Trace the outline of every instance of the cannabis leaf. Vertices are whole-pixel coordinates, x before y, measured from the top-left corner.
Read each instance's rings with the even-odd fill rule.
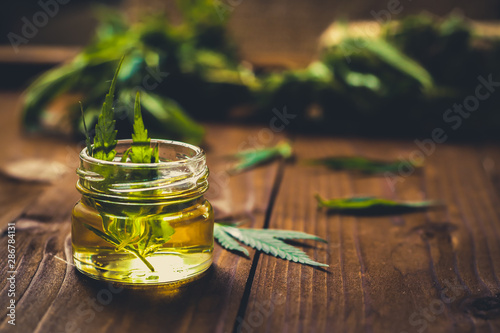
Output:
[[[134,131],[132,135],[133,143],[131,149],[130,157],[133,163],[150,163],[152,155],[152,150],[150,146],[150,140],[151,140],[148,136],[148,131],[145,129],[142,117],[141,110],[140,99],[140,95],[139,90],[136,94],[136,97],[134,107],[134,122],[133,127]]]
[[[248,255],[248,251],[232,239],[232,237],[249,246],[255,249],[279,258],[313,266],[319,266],[328,267],[328,265],[317,262],[309,258],[305,252],[282,241],[288,239],[309,239],[324,242],[326,241],[316,236],[301,232],[295,231],[268,229],[257,229],[239,228],[232,226],[216,223],[214,230],[214,236],[217,240],[224,248],[241,252]]]
[[[318,193],[315,197],[317,199],[319,208],[325,208],[330,211],[334,211],[348,213],[377,213],[381,214],[386,213],[395,213],[415,211],[422,210],[437,206],[439,204],[434,201],[417,201],[413,202],[405,201],[395,201],[381,198],[371,197],[363,197],[341,198],[326,200],[322,198]]]
[[[87,128],[85,119],[84,115],[83,106],[81,102],[79,102],[80,107],[82,116],[82,119],[84,127],[85,136],[86,140],[85,139],[88,154],[89,156],[93,156],[93,150],[92,146],[89,132]]]
[[[236,241],[227,233],[224,230],[225,226],[221,224],[215,222],[214,227],[214,238],[219,242],[221,246],[229,250],[231,250],[239,252],[249,257],[249,253],[247,249],[243,247]]]
[[[94,233],[101,238],[110,243],[118,247],[119,246],[121,242],[112,236],[107,234],[104,232],[86,223],[82,223],[85,227]],[[138,250],[137,250],[133,247],[129,245],[128,245],[123,248],[134,254],[153,272],[155,271],[153,266],[149,263],[145,257],[140,254]]]
[[[408,167],[412,167],[417,168],[422,166],[421,164],[408,161],[397,161],[389,162],[369,159],[362,157],[325,157],[323,158],[309,160],[308,163],[312,165],[322,165],[334,170],[350,170],[372,175],[373,174],[378,174],[388,172],[397,173],[401,168]]]
[[[162,219],[160,219],[153,217],[148,218],[145,222],[147,232],[147,236],[143,237],[138,243],[138,247],[141,254],[145,257],[154,252],[164,244],[170,240],[172,235],[175,233],[175,229],[171,226],[169,222]]]
[[[117,77],[123,61],[124,57],[122,57],[116,70],[107,95],[106,96],[95,128],[94,147],[94,153],[93,157],[107,161],[112,161],[116,154],[115,147],[117,143],[116,136],[117,132],[115,129],[115,125],[116,121],[114,119],[113,103]]]
[[[148,135],[148,130],[144,128],[144,123],[142,119],[141,106],[141,96],[139,92],[135,95],[134,112],[134,133],[132,133],[132,137],[133,143],[130,152],[130,160],[134,163],[144,163],[159,162],[153,155],[153,148],[151,148],[151,139]]]
[[[103,231],[84,223],[87,228],[106,241],[114,246],[117,251],[124,250],[132,253],[145,263],[150,270],[154,273],[154,267],[146,260],[147,256],[155,252],[164,244],[169,241],[175,230],[168,222],[160,218],[148,207],[142,207],[138,210],[132,211],[125,210],[121,212],[127,216],[119,216],[106,214],[106,209],[99,203],[94,200],[90,200],[92,204],[100,214],[102,221],[102,225]]]
[[[259,149],[253,149],[242,151],[231,156],[239,161],[228,171],[234,174],[242,172],[263,164],[270,162],[275,159],[280,158],[289,159],[292,155],[292,148],[288,141],[280,141],[276,146],[267,148]]]
[[[134,106],[134,121],[133,128],[134,130],[132,136],[133,141],[132,146],[122,155],[122,162],[126,162],[129,156],[132,163],[155,163],[159,162],[158,146],[156,144],[155,148],[151,148],[150,143],[151,140],[148,135],[148,132],[144,125],[142,115],[141,108],[140,93],[137,91]]]

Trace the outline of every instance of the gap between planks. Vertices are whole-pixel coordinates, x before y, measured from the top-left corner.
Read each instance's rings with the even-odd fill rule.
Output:
[[[245,287],[245,288],[235,320],[233,328],[233,332],[237,333],[239,324],[238,318],[245,319],[245,314],[247,309],[253,283],[256,272],[258,265],[259,260],[262,253],[260,251],[256,251]],[[284,174],[285,167],[287,162],[283,159],[278,162],[279,164],[276,177],[274,181],[265,214],[263,229],[269,228],[270,222],[271,217],[274,206],[280,187]]]

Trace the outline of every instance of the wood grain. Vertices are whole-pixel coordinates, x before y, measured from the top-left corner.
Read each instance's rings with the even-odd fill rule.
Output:
[[[224,156],[239,149],[266,144],[257,138],[261,128],[210,124],[208,128],[206,147],[211,173],[211,188],[207,196],[216,208],[217,217],[243,220],[251,227],[292,229],[318,235],[326,239],[328,244],[309,241],[292,243],[302,248],[315,260],[330,264],[326,269],[312,268],[251,251],[248,259],[216,246],[213,267],[200,280],[182,288],[155,287],[122,289],[118,286],[93,280],[78,273],[71,264],[70,211],[80,194],[74,188],[76,176],[72,171],[53,184],[25,183],[0,176],[1,229],[9,222],[16,222],[17,275],[16,280],[17,320],[15,329],[6,322],[7,284],[0,286],[0,332],[121,332],[125,331],[172,332],[495,332],[500,330],[500,151],[496,144],[467,145],[447,144],[436,146],[434,152],[425,158],[424,169],[406,172],[402,178],[370,177],[305,165],[302,160],[315,157],[357,155],[391,160],[415,155],[418,148],[413,142],[296,136],[293,143],[297,158],[295,163],[279,162],[230,178],[224,170],[229,166]],[[7,108],[0,109],[0,139],[9,138],[9,145],[1,147],[0,164],[26,157],[49,157],[74,169],[81,144],[55,139],[25,137],[17,125],[18,95],[1,93],[0,97]],[[413,214],[373,216],[330,214],[318,209],[313,196],[316,192],[327,198],[350,196],[371,195],[403,200],[440,200],[443,208]],[[5,282],[8,275],[5,257],[0,262],[0,279]],[[6,245],[6,233],[1,233],[0,242]]]
[[[33,204],[25,204],[21,214],[18,208],[10,207],[11,217],[5,223],[15,221],[17,229],[16,237],[18,267],[16,298],[17,321],[16,330],[24,332],[93,332],[98,331],[119,332],[135,330],[146,330],[150,332],[164,332],[167,327],[172,331],[183,332],[203,330],[225,332],[231,332],[244,293],[254,253],[247,259],[216,247],[213,266],[203,278],[189,286],[181,289],[155,288],[123,290],[85,277],[78,273],[71,264],[70,215],[72,207],[80,197],[75,188],[76,175],[72,172],[56,183],[39,189],[37,185],[14,182],[21,188],[25,186],[36,194]],[[248,224],[255,227],[263,227],[265,213],[278,168],[276,164],[230,178],[225,171],[228,166],[223,156],[238,150],[240,146],[249,148],[248,144],[260,128],[251,127],[237,129],[213,125],[208,127],[207,144],[209,166],[211,170],[211,188],[207,196],[215,206],[218,217],[222,218],[232,216],[248,220]],[[51,150],[50,156],[60,161],[74,158],[77,162],[76,144],[66,144],[58,145],[51,140],[39,139],[35,144],[22,136],[19,131],[14,131],[15,145],[3,157],[19,154],[19,149],[29,156],[29,148],[37,154]],[[6,320],[7,306],[6,287],[2,289],[0,331],[11,331],[12,327]],[[1,258],[3,281],[7,277],[6,258]],[[3,187],[1,192],[6,196],[18,195],[23,196],[22,192],[7,193]],[[14,123],[14,118],[6,114],[6,118]],[[0,240],[6,243],[6,234]]]
[[[347,173],[315,169],[302,165],[287,166],[282,184],[270,221],[270,228],[287,228],[316,234],[328,239],[328,247],[308,243],[305,249],[314,259],[330,265],[327,272],[266,256],[259,260],[243,324],[236,327],[242,331],[271,332],[279,331],[296,332],[308,331],[327,332],[332,330],[342,332],[493,332],[499,329],[498,305],[500,258],[498,198],[484,169],[476,147],[457,145],[441,145],[427,158],[423,170],[413,172],[395,185],[394,192],[385,177],[365,177]],[[436,199],[442,201],[446,208],[420,213],[376,217],[333,215],[317,210],[313,197],[315,192],[327,197],[371,195],[404,200]],[[294,145],[297,154],[302,158],[354,155],[391,159],[410,155],[416,148],[412,142],[394,142],[298,137]]]

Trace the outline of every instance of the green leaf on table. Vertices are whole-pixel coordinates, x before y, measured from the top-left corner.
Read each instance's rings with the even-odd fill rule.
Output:
[[[94,147],[94,153],[93,157],[107,161],[112,161],[116,154],[115,147],[117,143],[116,136],[117,132],[115,129],[115,125],[113,105],[116,83],[119,71],[124,58],[122,57],[116,70],[107,95],[106,96],[95,128]]]
[[[214,237],[220,244],[223,248],[230,250],[239,252],[249,257],[249,253],[247,249],[242,246],[233,238],[227,233],[224,230],[224,225],[217,223],[215,223],[214,228]]]
[[[309,239],[324,242],[326,241],[316,236],[301,232],[296,231],[265,229],[258,229],[238,228],[233,226],[216,223],[215,231],[214,235],[217,241],[225,248],[237,251],[242,252],[248,255],[248,251],[231,239],[228,235],[255,249],[282,259],[313,266],[320,266],[327,267],[329,265],[317,262],[309,258],[305,252],[293,246],[282,241],[282,240],[299,239]]]
[[[319,208],[325,208],[329,211],[359,213],[397,213],[413,211],[424,210],[430,208],[435,207],[439,204],[434,201],[396,201],[374,197],[363,197],[341,198],[326,200],[322,198],[318,193],[315,197],[317,199]]]
[[[288,141],[280,141],[276,146],[267,148],[246,150],[235,154],[230,157],[237,159],[236,164],[228,171],[234,174],[242,172],[264,164],[280,158],[287,159],[291,157],[293,152],[291,145]]]
[[[323,158],[313,159],[307,162],[312,165],[322,165],[333,170],[348,170],[360,172],[366,174],[379,174],[387,172],[397,173],[402,168],[408,168],[406,167],[417,168],[423,165],[412,162],[403,160],[389,162],[369,159],[362,157],[325,157]]]

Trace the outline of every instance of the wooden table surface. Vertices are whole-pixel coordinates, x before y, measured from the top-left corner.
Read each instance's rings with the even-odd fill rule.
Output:
[[[364,177],[345,172],[335,172],[301,164],[300,159],[333,155],[357,155],[385,159],[395,159],[408,156],[419,148],[411,140],[399,141],[291,136],[297,159],[295,163],[277,162],[241,175],[229,177],[225,172],[226,162],[220,157],[228,153],[277,140],[287,135],[272,133],[266,126],[242,127],[223,125],[207,125],[208,160],[211,171],[211,187],[208,197],[216,208],[218,216],[248,217],[250,227],[291,229],[315,234],[328,240],[328,244],[305,242],[303,248],[313,259],[331,265],[326,269],[317,269],[251,251],[248,259],[216,246],[213,266],[201,280],[180,290],[166,288],[126,289],[92,280],[78,273],[71,264],[70,213],[80,194],[75,190],[76,174],[71,171],[51,185],[16,181],[0,175],[0,228],[5,231],[8,222],[16,222],[16,327],[7,323],[7,236],[4,231],[0,237],[2,251],[0,278],[3,282],[0,298],[0,332],[269,332],[500,332],[500,149],[493,145],[439,144],[426,159],[424,169],[404,177],[392,187],[385,177]],[[19,129],[19,93],[0,93],[0,166],[27,157],[50,158],[76,169],[80,145],[54,138],[23,138]],[[409,200],[436,199],[447,205],[442,209],[410,214],[372,217],[329,214],[318,210],[313,196],[316,192],[326,197],[370,195]]]

